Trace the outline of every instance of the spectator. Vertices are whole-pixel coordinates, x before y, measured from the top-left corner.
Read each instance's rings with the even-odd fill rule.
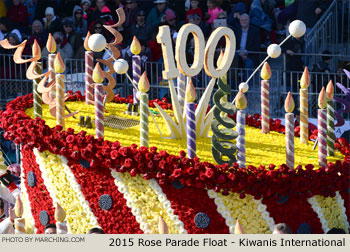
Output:
[[[76,5],[73,10],[73,14],[72,18],[73,24],[73,28],[76,33],[78,33],[82,36],[86,36],[88,28],[88,26],[87,22],[83,17],[83,9],[77,5]]]
[[[169,9],[167,5],[167,1],[165,0],[158,0],[154,1],[154,3],[157,6],[153,8],[148,15],[147,18],[146,22],[152,27],[158,27],[158,26],[162,21],[164,24],[165,20],[165,13],[167,9]]]
[[[296,0],[294,1],[296,8],[296,19],[300,20],[304,22],[308,30],[310,30],[316,23],[321,16],[322,15],[320,14],[326,10],[328,6],[329,0],[310,0],[306,1],[302,0]]]
[[[98,20],[93,24],[93,25],[91,29],[91,34],[101,34],[106,37],[105,35],[105,31],[104,30],[102,21]],[[101,52],[93,52],[94,56],[94,59],[101,59],[103,57],[104,51],[103,49]]]
[[[68,42],[71,46],[73,48],[73,52],[74,58],[82,58],[82,56],[78,54],[82,49],[83,51],[83,42],[84,42],[80,33],[76,33],[73,28],[73,23],[71,19],[67,17],[62,20],[63,28],[63,32],[64,38],[62,44],[64,45]]]
[[[96,3],[96,9],[92,12],[90,20],[88,20],[91,25],[93,22],[94,21],[100,19],[98,20],[103,20],[103,24],[109,24],[109,25],[114,23],[112,14],[109,8],[106,6],[105,1],[106,0],[97,0]]]
[[[216,0],[207,0],[208,13],[207,16],[208,19],[207,24],[211,25],[215,19],[217,19],[218,14],[224,11],[218,6],[218,5]]]
[[[0,41],[6,38],[11,33],[15,33],[17,36],[20,42],[22,41],[22,35],[20,31],[18,29],[14,28],[12,23],[5,17],[4,17],[0,19]]]
[[[284,223],[280,223],[276,225],[275,226],[272,234],[292,234],[292,230],[288,224]]]
[[[130,29],[130,33],[127,44],[129,45],[130,44],[133,37],[134,36],[135,36],[139,39],[137,40],[142,40],[146,41],[147,44],[151,38],[152,31],[152,27],[148,24],[146,24],[146,15],[145,11],[141,10],[137,13],[136,22],[136,23],[132,25]]]
[[[87,234],[105,234],[103,230],[103,229],[96,227],[91,229],[90,229]]]
[[[164,24],[169,26],[170,30],[171,37],[174,38],[175,33],[177,33],[178,29],[178,27],[176,25],[176,16],[174,12],[170,9],[167,9],[165,13],[165,22]]]
[[[231,29],[233,28],[227,24],[227,17],[225,12],[220,12],[217,17],[214,21],[210,26],[207,26],[207,28],[205,32],[205,36],[208,37],[209,37],[212,32],[217,28],[222,26],[227,27],[228,27]],[[222,38],[219,42],[218,45],[218,47],[225,47],[225,39]]]
[[[32,26],[32,33],[28,39],[26,46],[24,50],[24,55],[32,55],[32,45],[33,45],[35,40],[36,40],[41,48],[42,50],[45,46],[48,38],[48,34],[45,30],[44,32],[43,24],[38,20],[34,20]]]
[[[26,8],[27,8],[28,18],[28,24],[30,25],[32,24],[34,20],[36,7],[38,2],[38,0],[25,0],[23,3]]]
[[[255,34],[259,34],[259,30],[254,26],[250,24],[250,18],[248,14],[244,13],[245,14],[240,15],[240,27],[235,30],[237,48],[240,48],[236,52],[239,61],[238,63],[240,67],[248,68],[251,69],[258,64],[258,54],[251,54],[247,51],[260,51],[260,37]]]
[[[0,18],[5,17],[6,17],[7,13],[7,9],[5,4],[3,0],[0,0]]]
[[[64,35],[60,32],[55,32],[53,35],[54,38],[56,42],[57,50],[57,54],[59,51],[64,62],[67,59],[72,59],[74,55],[73,49],[71,45],[68,42],[64,43]],[[46,46],[42,52],[42,57],[46,57],[48,56],[48,52]]]
[[[56,225],[52,223],[47,225],[46,225],[44,230],[44,234],[57,234],[57,232]]]
[[[136,0],[128,0],[126,1],[126,5],[124,8],[126,18],[124,23],[123,26],[124,30],[129,30],[132,25],[132,24],[136,23],[137,15],[138,11],[140,10],[136,2]]]
[[[47,7],[45,11],[45,18],[43,18],[44,28],[45,31],[52,34],[61,30],[62,25],[61,20],[57,17],[55,16],[54,9],[51,7]]]
[[[203,15],[202,11],[199,7],[199,0],[191,0],[190,3],[191,7],[186,13],[186,23],[190,22],[189,21],[189,16],[190,16],[195,14],[199,16],[201,20],[203,19]]]
[[[240,2],[238,2],[238,3],[234,5],[234,7],[232,11],[229,15],[227,21],[230,26],[234,28],[232,29],[237,29],[240,27],[240,23],[239,19],[241,14],[247,13],[246,5],[244,3]]]
[[[14,23],[14,26],[19,27],[21,27],[24,31],[24,26],[25,28],[28,24],[28,15],[27,8],[19,1],[21,0],[13,0],[13,4],[9,9],[7,13],[7,18],[8,18],[10,22]]]
[[[80,5],[84,13],[83,14],[83,18],[86,20],[91,20],[89,19],[92,12],[91,7],[90,9],[91,5],[91,1],[89,0],[82,0]]]
[[[251,24],[256,26],[260,28],[264,38],[266,38],[267,43],[266,44],[267,47],[271,43],[269,35],[272,29],[273,20],[266,14],[262,8],[261,3],[261,1],[265,1],[263,0],[253,0],[253,2],[250,8],[249,17],[250,15],[251,20]]]
[[[202,30],[203,28],[202,21],[201,17],[197,14],[195,14],[187,16],[189,21],[189,23],[197,25],[201,27]]]
[[[327,54],[331,54],[331,52],[327,50],[326,50],[321,53],[325,56],[322,56],[322,60],[318,62],[319,63],[313,65],[311,72],[313,72],[317,74],[312,74],[312,81],[313,83],[312,88],[312,92],[316,93],[320,92],[322,87],[329,79],[329,75],[328,75],[331,71],[329,65],[332,59],[332,56],[327,56]],[[321,73],[326,73],[324,74],[319,74]]]

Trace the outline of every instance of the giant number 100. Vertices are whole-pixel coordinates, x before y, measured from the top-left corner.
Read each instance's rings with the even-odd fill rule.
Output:
[[[236,41],[234,33],[230,28],[222,27],[217,28],[211,35],[208,40],[206,46],[204,36],[201,30],[197,25],[191,24],[186,24],[179,30],[176,42],[175,57],[179,70],[185,75],[191,77],[200,73],[204,64],[204,68],[207,75],[213,78],[218,78],[224,75],[229,70],[235,54],[236,45]],[[179,72],[175,65],[171,36],[170,35],[170,30],[168,26],[160,26],[156,41],[161,44],[164,62],[163,79],[173,79],[179,77]],[[214,64],[214,56],[217,44],[224,35],[227,44],[224,51],[224,56],[220,65],[216,68]],[[189,66],[186,59],[186,45],[190,32],[193,35],[195,44],[193,65]]]

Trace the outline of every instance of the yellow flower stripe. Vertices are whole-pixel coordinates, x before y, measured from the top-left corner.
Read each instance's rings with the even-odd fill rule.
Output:
[[[238,219],[241,223],[246,233],[251,234],[270,234],[271,232],[270,226],[265,219],[269,218],[268,212],[262,213],[268,216],[263,217],[261,213],[258,209],[258,203],[254,202],[254,198],[250,195],[246,195],[245,199],[240,199],[238,193],[230,193],[229,195],[225,196],[218,192],[219,199],[215,199],[215,202],[218,206],[222,202],[230,213],[233,219]]]
[[[268,134],[262,134],[260,129],[252,127],[246,126],[246,153],[247,165],[253,165],[257,167],[261,165],[267,166],[273,162],[276,166],[286,163],[285,150],[285,135],[275,132],[271,132]],[[162,139],[156,126],[151,117],[149,123],[149,146],[156,146],[167,151],[171,154],[178,155],[180,150],[187,150],[187,144],[186,139],[179,140],[177,139]],[[124,146],[129,146],[134,143],[139,145],[140,139],[140,125],[122,130],[105,127],[105,140],[115,141],[118,140]],[[94,105],[85,105],[85,102],[66,102],[67,106],[73,111],[80,111],[75,120],[74,117],[66,118],[66,128],[73,128],[78,132],[82,130],[86,131],[89,135],[95,135],[95,129],[89,129],[78,126],[79,120],[79,116],[91,116],[94,121]],[[313,150],[307,146],[300,143],[300,141],[295,140],[295,166],[300,165],[304,166],[308,164],[312,164],[318,168],[318,156],[317,149]],[[197,156],[203,161],[215,163],[212,157],[211,148],[212,146],[210,138],[197,138]],[[128,109],[126,104],[107,103],[106,108],[109,113],[105,113],[105,118],[110,115],[114,115],[129,119],[139,120],[139,116],[130,116],[123,113]],[[56,119],[50,115],[49,108],[46,104],[43,107],[43,118],[50,127],[56,126]],[[156,116],[156,120],[162,132],[166,132],[167,126],[162,117]],[[329,163],[338,160],[343,160],[343,155],[337,151],[334,157],[327,157]],[[27,114],[34,118],[34,112],[32,108],[26,110]],[[166,110],[171,116],[174,111]],[[213,134],[209,131],[209,135]]]
[[[158,226],[158,219],[160,215],[163,218],[167,225],[169,229],[169,233],[174,234],[178,234],[180,226],[177,223],[175,218],[170,218],[168,211],[170,207],[170,215],[171,213],[171,206],[169,201],[169,208],[165,209],[163,205],[159,200],[158,196],[149,184],[149,181],[144,179],[138,175],[133,177],[128,173],[119,173],[120,177],[123,181],[128,190],[130,197],[133,202],[135,207],[141,209],[140,213],[142,220],[148,224],[151,233],[155,234],[159,233]]]
[[[73,174],[68,174],[67,171],[68,166],[64,164],[59,156],[53,154],[48,151],[41,153],[36,149],[34,151],[46,186],[54,202],[59,202],[59,203],[65,211],[67,216],[68,232],[71,233],[84,234],[93,227],[98,225],[97,219],[93,214],[81,192],[79,186],[75,181]]]
[[[20,185],[21,191],[21,199],[23,203],[23,214],[22,216],[25,220],[25,226],[26,232],[27,234],[31,234],[36,233],[35,224],[35,223],[34,219],[32,215],[30,203],[29,198],[24,181],[25,181],[24,172],[22,165],[21,163],[21,181]]]
[[[346,226],[343,219],[342,212],[341,208],[340,208],[338,203],[336,197],[325,197],[317,195],[318,196],[315,196],[318,203],[322,210],[323,214],[324,217],[328,224],[328,229],[335,228],[341,228],[345,230],[346,230]]]

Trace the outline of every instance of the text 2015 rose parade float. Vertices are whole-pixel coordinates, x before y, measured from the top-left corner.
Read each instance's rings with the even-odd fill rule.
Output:
[[[324,233],[334,226],[349,231],[349,144],[343,139],[335,139],[332,129],[332,109],[324,109],[332,104],[333,90],[332,82],[319,95],[318,151],[309,143],[307,90],[309,82],[307,68],[301,80],[301,115],[300,140],[294,137],[294,101],[289,93],[285,103],[286,127],[269,117],[269,80],[271,72],[267,63],[262,62],[262,116],[246,116],[245,109],[248,105],[244,93],[249,90],[246,83],[240,84],[240,91],[232,103],[226,100],[231,91],[226,82],[226,75],[235,54],[235,35],[229,28],[221,27],[214,31],[205,45],[203,35],[198,25],[186,24],[179,31],[175,50],[176,68],[168,26],[160,27],[157,39],[162,47],[165,67],[163,78],[168,80],[171,97],[171,105],[164,101],[148,100],[149,83],[146,74],[141,75],[139,58],[140,46],[136,38],[131,45],[133,55],[133,80],[129,77],[136,95],[135,99],[124,99],[113,93],[116,81],[111,74],[127,74],[128,66],[124,60],[115,60],[120,55],[115,45],[123,39],[114,27],[124,23],[124,13],[118,8],[119,22],[113,26],[104,26],[115,36],[114,43],[107,44],[104,37],[95,34],[86,38],[86,96],[76,93],[64,94],[64,65],[51,36],[48,41],[49,59],[49,71],[40,75],[40,48],[36,42],[33,46],[33,58],[24,61],[21,55],[26,42],[14,47],[5,40],[0,42],[4,48],[17,48],[13,58],[17,64],[30,62],[26,78],[33,80],[33,93],[13,100],[0,115],[0,125],[5,131],[5,137],[21,145],[22,163],[22,210],[18,215],[18,223],[25,223],[26,230],[20,231],[42,233],[47,223],[56,223],[62,233],[85,233],[93,227],[100,226],[107,233],[162,233],[167,228],[169,233],[236,233],[235,228],[238,219],[246,233],[270,233],[276,223],[287,222],[295,232],[302,232],[306,225],[313,233]],[[201,72],[203,65],[207,75],[212,78],[196,105],[196,93],[190,78]],[[195,60],[191,66],[186,63],[185,50],[187,38],[191,32],[195,42]],[[91,51],[101,51],[107,49],[111,57],[92,66]],[[301,37],[305,31],[304,23],[295,20],[290,27],[290,36]],[[217,43],[224,36],[227,46],[215,63],[214,56]],[[269,57],[279,57],[280,45],[271,45],[268,50]],[[213,108],[207,110],[215,83],[219,86],[213,95]],[[99,63],[108,66],[108,71],[103,71]],[[173,80],[177,78],[177,91]],[[108,84],[102,85],[106,77]]]

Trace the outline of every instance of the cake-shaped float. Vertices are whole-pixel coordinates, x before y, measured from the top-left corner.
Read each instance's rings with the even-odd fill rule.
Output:
[[[141,72],[139,43],[136,38],[131,45],[133,76],[128,75],[128,63],[119,58],[120,54],[115,45],[123,40],[115,27],[124,22],[124,12],[118,8],[119,23],[113,26],[105,26],[116,38],[109,45],[101,35],[88,36],[85,42],[86,54],[86,94],[65,92],[64,76],[65,66],[59,54],[55,54],[55,43],[50,35],[47,46],[50,53],[47,72],[42,73],[40,47],[34,42],[32,59],[23,59],[21,55],[26,42],[14,47],[5,40],[0,42],[4,48],[16,48],[14,59],[17,64],[28,63],[27,78],[33,81],[33,93],[11,101],[0,115],[0,125],[5,131],[5,137],[21,145],[21,204],[23,210],[19,216],[26,233],[42,233],[46,224],[56,223],[64,233],[84,233],[98,225],[107,233],[243,233],[271,233],[275,224],[284,222],[290,225],[295,233],[324,233],[334,226],[349,231],[349,145],[342,139],[335,139],[332,129],[331,110],[324,109],[332,103],[333,89],[332,83],[320,93],[319,106],[318,147],[314,151],[307,131],[306,139],[294,138],[294,102],[290,94],[285,98],[286,126],[281,125],[281,121],[269,118],[269,81],[271,72],[266,59],[253,74],[261,68],[262,88],[262,115],[246,115],[245,109],[248,105],[245,93],[249,91],[248,81],[240,85],[240,91],[231,103],[227,97],[231,93],[226,74],[235,55],[235,35],[231,29],[224,27],[217,28],[206,43],[199,27],[188,23],[179,30],[174,56],[169,27],[161,26],[157,38],[162,47],[164,60],[163,78],[168,81],[171,101],[149,100],[149,92],[152,88],[145,73]],[[126,74],[132,85],[134,98],[122,98],[113,92],[116,83],[113,74]],[[307,129],[307,89],[309,81],[307,68],[301,80],[302,86],[301,96],[306,102],[301,102],[301,126]],[[201,98],[197,96],[192,80],[203,69],[211,79]],[[195,60],[191,66],[187,64],[185,54],[186,41],[191,32],[195,42]],[[306,26],[298,20],[291,24],[290,36],[303,36]],[[91,50],[99,51],[106,50],[111,57],[94,64]],[[226,44],[218,59],[213,61],[217,44],[224,36]],[[267,50],[270,57],[279,57],[281,45],[273,45]],[[207,109],[212,96],[213,106]],[[333,148],[333,152],[326,153],[328,148]],[[330,134],[327,143],[327,128]]]

